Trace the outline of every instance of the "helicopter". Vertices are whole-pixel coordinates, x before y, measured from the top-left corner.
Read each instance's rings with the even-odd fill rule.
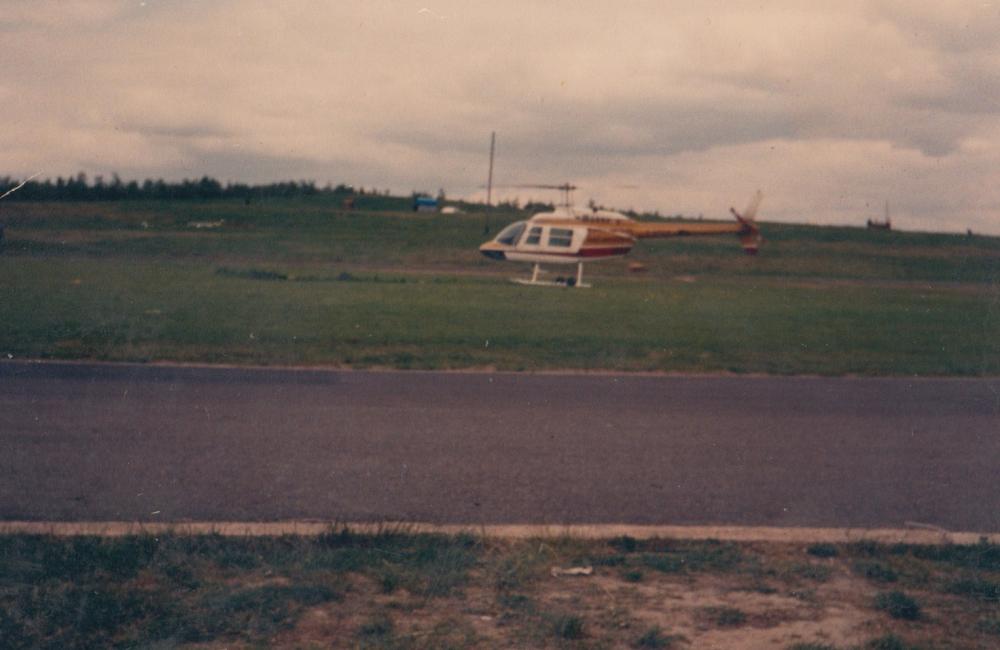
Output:
[[[629,253],[638,239],[706,235],[736,234],[745,253],[755,255],[761,241],[760,232],[755,220],[756,213],[763,196],[759,189],[752,197],[746,209],[741,213],[730,207],[736,223],[653,222],[637,221],[619,212],[595,208],[585,209],[573,207],[569,196],[576,186],[569,183],[557,185],[534,185],[530,187],[561,190],[564,196],[563,203],[548,212],[538,212],[528,219],[510,224],[489,241],[478,247],[481,253],[490,259],[533,263],[531,279],[514,278],[514,282],[527,285],[590,288],[583,281],[583,263],[624,256]],[[563,280],[547,281],[538,279],[542,264],[577,264],[576,274]]]

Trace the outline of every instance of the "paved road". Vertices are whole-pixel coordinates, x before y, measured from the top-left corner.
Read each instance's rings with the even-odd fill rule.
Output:
[[[443,523],[607,523],[897,527],[912,520],[956,530],[1000,532],[1000,380],[655,377],[311,371],[21,363],[0,363],[0,520],[272,520],[310,518],[353,520],[407,519]]]

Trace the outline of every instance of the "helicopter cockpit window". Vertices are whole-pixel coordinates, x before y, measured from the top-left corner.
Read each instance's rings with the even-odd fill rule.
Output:
[[[525,243],[529,245],[538,245],[540,242],[542,230],[541,226],[533,226],[529,231],[529,233]]]
[[[548,241],[549,246],[567,247],[571,246],[573,232],[571,229],[551,228]]]
[[[525,228],[525,222],[516,222],[508,226],[499,233],[496,238],[495,241],[501,244],[511,245],[515,245],[523,232]]]

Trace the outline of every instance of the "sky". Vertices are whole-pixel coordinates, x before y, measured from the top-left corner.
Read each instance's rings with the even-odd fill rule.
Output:
[[[860,225],[890,209],[894,227],[909,230],[1000,233],[1000,1],[844,0],[833,2],[709,0],[519,2],[182,0],[0,0],[0,105],[3,117],[0,176],[119,175],[124,179],[214,177],[224,182],[302,180],[388,189],[396,193],[444,190],[449,197],[484,199],[491,131],[497,134],[494,184],[503,185],[574,182],[577,204],[591,199],[609,207],[724,219],[730,205],[743,206],[758,187],[766,195],[758,217],[766,221]],[[555,201],[558,193],[501,187],[494,196]]]

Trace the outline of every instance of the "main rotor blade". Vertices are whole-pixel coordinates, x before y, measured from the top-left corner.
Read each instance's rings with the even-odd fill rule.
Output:
[[[762,192],[758,189],[756,193],[752,197],[745,210],[741,216],[745,219],[749,221],[755,220],[756,213],[763,197]]]
[[[559,184],[560,185],[552,184],[516,184],[508,186],[510,187],[540,189],[549,189],[567,191],[577,190],[577,186],[569,183]]]
[[[498,188],[503,188],[510,189],[514,188],[543,189],[566,190],[574,190],[578,188],[570,184],[559,185],[539,184],[495,184],[491,187]],[[486,189],[486,185],[479,185],[478,189]]]

